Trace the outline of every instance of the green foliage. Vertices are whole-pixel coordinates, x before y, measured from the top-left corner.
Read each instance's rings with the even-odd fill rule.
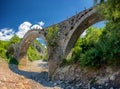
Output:
[[[11,54],[7,52],[8,48],[9,48],[10,44],[15,44],[19,43],[21,39],[17,36],[15,35],[9,40],[11,41],[1,41],[0,39],[0,57],[10,63],[17,64],[18,64],[16,60],[17,59],[15,59],[11,56],[13,56],[13,53]],[[45,57],[44,54],[40,54],[37,50],[33,45],[30,45],[29,49],[28,50],[28,57],[30,61],[41,59],[43,59]],[[36,40],[33,42],[38,45],[40,47],[41,47],[45,54],[46,56],[47,54],[47,49],[43,46]]]
[[[86,35],[84,38],[79,38],[74,48],[73,49],[73,53],[71,59],[69,59],[69,61],[71,60],[76,62],[77,61],[78,61],[80,65],[85,67],[88,66],[95,67],[99,67],[105,64],[108,65],[120,65],[120,39],[120,7],[120,0],[93,0],[100,3],[100,5],[98,7],[99,12],[107,21],[107,22],[106,26],[102,29],[95,28],[91,27],[87,30]],[[64,62],[66,62],[65,59]]]
[[[9,64],[13,64],[18,65],[18,62],[15,58],[11,57],[10,56]]]
[[[18,64],[17,60],[11,57],[13,56],[7,53],[8,46],[9,48],[10,41],[0,41],[0,57],[11,64]]]
[[[16,35],[15,35],[10,39],[9,44],[15,44],[19,43],[21,39]]]
[[[21,39],[17,36],[15,35],[9,40],[11,41],[0,41],[0,57],[4,59],[8,62],[12,60],[12,62],[16,64],[15,59],[14,62],[11,54],[10,56],[7,52],[8,49],[11,43],[15,44],[19,42],[20,40]]]
[[[7,59],[6,54],[8,46],[8,42],[4,41],[1,41],[0,39],[0,57],[4,58],[6,60]]]
[[[110,23],[108,23],[105,28],[101,29],[91,27],[86,31],[86,35],[82,38],[79,38],[73,49],[72,57],[69,59],[64,60],[63,62],[67,64],[74,63],[78,63],[78,61],[80,65],[84,67],[88,66],[93,67],[99,67],[105,64],[110,65],[120,65],[120,59],[119,61],[120,55],[120,39],[119,41],[120,37],[120,31],[119,27],[116,26],[116,24]]]
[[[31,61],[38,60],[42,59],[42,57],[35,47],[31,44],[29,48],[27,53],[29,61],[30,60]]]
[[[120,0],[99,0],[101,1],[102,1],[102,2],[99,7],[100,14],[106,18],[108,20],[115,23],[120,21],[120,7],[119,9],[120,5]],[[94,0],[97,2],[98,2],[100,1],[98,0]]]
[[[79,59],[80,57],[80,55],[82,52],[82,48],[79,46],[75,46],[73,50],[72,59],[73,61],[73,58],[76,63]]]
[[[31,43],[34,43],[32,44],[30,46],[27,53],[28,55],[29,60],[31,61],[38,60],[42,60],[40,59],[45,60],[47,60],[47,50],[44,46],[40,44],[38,40],[35,40]],[[41,54],[38,49],[34,47],[34,46],[33,44],[34,44],[38,46],[40,49],[41,47],[41,52],[42,50]]]
[[[119,57],[120,57],[119,53],[120,55],[120,46],[119,48],[120,43],[119,38],[120,40],[120,28],[118,29],[117,25],[115,28],[111,28],[114,27],[115,24],[111,24],[113,25],[108,25],[107,24],[106,29],[103,33],[103,34],[100,39],[99,43],[96,45],[97,49],[100,49],[98,50],[102,51],[102,53],[103,59],[109,63],[116,65],[120,63]],[[103,47],[100,46],[101,44],[102,46]]]
[[[100,57],[101,59],[101,55],[100,55],[98,50],[94,48],[92,48],[86,51],[86,52],[81,54],[80,59],[79,61],[81,66],[87,66],[96,67],[101,66],[101,62],[102,64]]]
[[[62,66],[73,64],[78,64],[78,60],[74,60],[76,59],[73,57],[69,58],[64,58],[62,61],[61,67]]]
[[[86,36],[83,38],[79,38],[81,41],[79,45],[79,49],[83,49],[81,50],[80,50],[78,54],[80,55],[78,56],[76,54],[75,55],[73,50],[73,55],[78,57],[78,61],[79,61],[80,65],[85,66],[99,66],[100,65],[99,61],[100,57],[99,51],[95,48],[95,43],[96,45],[99,40],[99,36],[100,37],[103,31],[103,29],[99,29],[94,27],[89,27],[91,28],[88,28],[86,32]],[[74,50],[76,51],[75,47]]]
[[[103,28],[99,29],[95,27],[90,27],[88,28],[86,34],[87,32],[85,39],[83,40],[86,40],[86,44],[89,45],[93,45],[93,43],[97,43],[101,34],[102,34]]]
[[[56,47],[57,46],[57,42],[55,41],[57,41],[59,28],[58,26],[54,26],[47,29],[48,33],[47,31],[47,37],[46,38],[48,42],[48,45],[52,47]]]

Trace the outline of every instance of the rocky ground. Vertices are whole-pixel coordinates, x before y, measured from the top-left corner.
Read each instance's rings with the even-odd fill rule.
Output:
[[[71,82],[59,80],[54,81],[50,81],[48,78],[48,67],[47,62],[39,61],[35,61],[31,63],[30,63],[25,67],[24,67],[20,70],[18,69],[16,65],[6,63],[5,61],[0,61],[0,89],[77,89],[77,86],[76,86],[72,84],[71,83]]]
[[[120,89],[120,66],[108,66],[104,65],[100,68],[83,68],[76,64],[72,64],[74,65],[69,65],[64,67],[64,66],[57,69],[53,76],[54,80],[62,80],[68,82],[67,84],[70,84],[67,86],[74,87],[69,89]],[[67,87],[66,85],[65,87]],[[63,84],[64,86],[64,83]]]
[[[48,78],[48,67],[47,62],[41,61],[35,61],[31,63],[27,64],[29,65],[25,67],[20,70],[18,69],[16,65],[8,64],[6,62],[2,61],[0,61],[0,89],[120,89],[120,76],[119,71],[113,73],[109,70],[107,68],[108,77],[104,77],[107,76],[103,70],[102,71],[100,70],[101,73],[93,71],[89,72],[85,70],[79,68],[75,65],[76,66],[68,66],[63,68],[59,68],[56,72],[54,76],[54,78],[60,79],[55,81],[50,81]],[[101,82],[99,83],[105,82],[103,85],[97,85],[93,83],[93,82]],[[106,82],[106,81],[107,79],[104,78],[110,78],[112,80],[110,82]],[[97,81],[93,78],[95,78],[95,75],[97,80],[98,77],[98,79]],[[93,77],[92,81],[91,81],[92,75]],[[86,83],[90,81],[89,80],[92,82],[88,83]],[[114,82],[112,81],[117,80]],[[94,84],[90,85],[92,83]],[[82,75],[83,77],[80,76]],[[82,77],[82,81],[81,79]],[[97,74],[97,77],[96,75]],[[102,78],[99,78],[100,77]],[[115,83],[116,82],[118,83]],[[118,85],[115,85],[116,84]]]

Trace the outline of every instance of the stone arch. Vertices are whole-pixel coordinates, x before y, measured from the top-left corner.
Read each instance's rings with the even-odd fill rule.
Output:
[[[33,40],[34,40],[39,37],[42,37],[47,45],[46,41],[47,42],[44,36],[44,32],[45,33],[43,29],[31,29],[33,30],[28,31],[20,42],[17,46],[16,49],[17,51],[15,55],[14,54],[14,58],[16,58],[20,65],[23,66],[27,65],[28,58],[27,55],[27,51],[29,47],[29,46]]]
[[[101,17],[96,8],[94,7],[92,8],[91,8],[84,10],[81,12],[75,15],[70,18],[66,19],[68,20],[61,21],[63,22],[56,24],[58,25],[60,29],[59,34],[59,40],[57,40],[58,44],[58,47],[53,50],[53,48],[51,48],[49,55],[50,55],[49,58],[49,76],[51,79],[53,75],[58,67],[61,66],[62,60],[67,57],[67,56],[71,50],[74,46],[76,42],[79,37],[84,31],[86,29],[90,26],[100,21],[104,20],[104,18],[101,18]]]
[[[57,41],[58,43],[58,47],[54,48],[49,46],[48,48],[48,46],[46,38],[47,34],[47,28],[43,29],[45,30],[35,29],[31,30],[27,32],[23,39],[21,41],[16,47],[16,51],[14,56],[18,61],[21,65],[26,65],[27,61],[27,50],[30,44],[34,39],[39,37],[40,36],[45,40],[48,50],[49,61],[48,66],[49,64],[49,77],[53,77],[52,76],[57,68],[59,67],[63,58],[65,58],[74,46],[76,42],[79,37],[84,31],[86,29],[90,26],[100,21],[104,20],[104,18],[101,18],[101,17],[97,11],[95,7],[92,8],[84,10],[81,12],[70,18],[68,18],[68,19],[57,24],[56,24],[59,28],[60,26],[59,37]],[[54,25],[50,26],[48,27],[53,27]]]
[[[64,56],[65,58],[74,46],[77,40],[84,31],[89,27],[94,24],[103,20],[105,19],[103,18],[101,18],[101,17],[97,11],[96,8],[91,8],[85,11],[83,11],[84,15],[83,13],[82,18],[78,21],[79,22],[75,24],[74,27],[69,35],[69,39],[67,39],[65,44],[63,52],[64,52]]]

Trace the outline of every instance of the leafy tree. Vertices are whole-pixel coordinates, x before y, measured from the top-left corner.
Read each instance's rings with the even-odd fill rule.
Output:
[[[6,41],[1,41],[0,39],[0,57],[4,58],[5,60],[6,58],[6,54],[8,46],[8,42]]]
[[[19,43],[21,39],[16,35],[15,35],[10,39],[9,44],[13,44],[11,43],[15,44]]]
[[[100,10],[99,10],[101,14],[102,15],[108,20],[115,23],[120,22],[120,7],[119,9],[120,5],[120,0],[100,0],[101,4],[99,7]],[[97,3],[100,1],[98,0],[93,0]]]

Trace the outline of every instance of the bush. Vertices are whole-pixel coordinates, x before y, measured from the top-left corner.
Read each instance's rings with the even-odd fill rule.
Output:
[[[38,60],[42,59],[42,57],[39,52],[38,53],[36,48],[34,48],[31,44],[30,46],[27,53],[29,61],[30,60],[31,61]]]
[[[58,35],[59,27],[58,26],[54,26],[49,28],[48,27],[47,32],[48,30],[46,38],[48,42],[48,45],[52,47],[56,47],[58,45],[57,42]]]
[[[100,55],[98,50],[94,48],[92,48],[90,49],[83,54],[80,55],[80,60],[79,61],[80,65],[86,67],[84,66],[97,67],[101,66],[102,63],[101,59],[101,55]]]

